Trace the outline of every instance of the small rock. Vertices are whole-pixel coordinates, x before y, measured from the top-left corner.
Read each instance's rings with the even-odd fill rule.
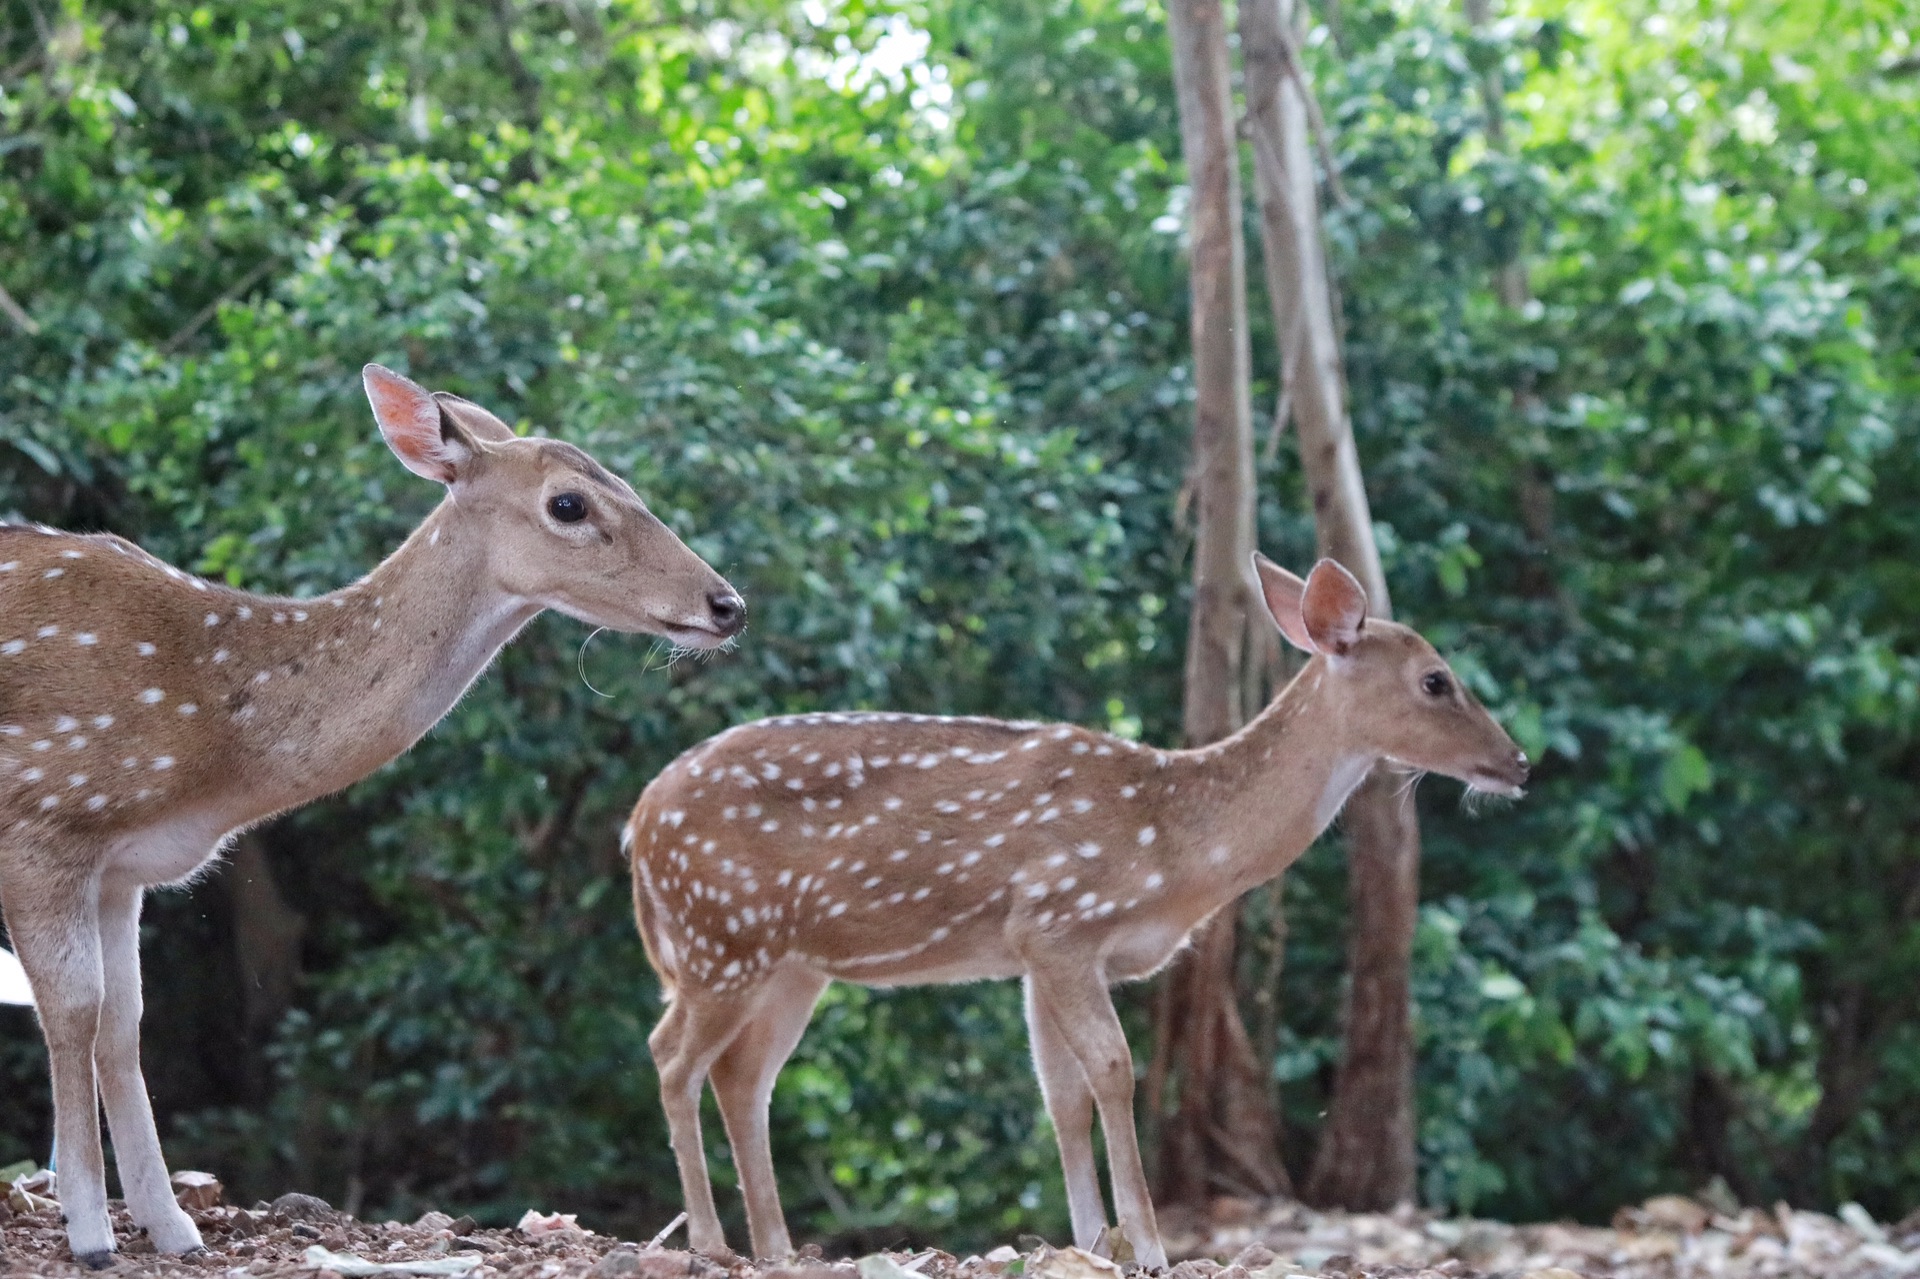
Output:
[[[591,1279],[634,1279],[642,1269],[639,1254],[632,1250],[619,1249],[605,1254],[594,1266],[590,1272]]]
[[[635,1279],[723,1279],[728,1274],[725,1268],[696,1253],[658,1248],[631,1254],[636,1260],[636,1268],[632,1273]],[[771,1279],[777,1271],[767,1271],[762,1279]]]
[[[883,1253],[879,1253],[861,1257],[856,1262],[861,1279],[912,1279],[911,1274],[902,1265]]]
[[[1025,1272],[1032,1279],[1119,1279],[1123,1272],[1116,1264],[1077,1247],[1052,1250],[1030,1262]],[[864,1279],[875,1279],[872,1275]]]
[[[1221,1271],[1222,1267],[1216,1262],[1210,1259],[1195,1259],[1180,1262],[1173,1266],[1167,1279],[1211,1279]]]
[[[1652,1228],[1674,1230],[1689,1234],[1698,1234],[1706,1228],[1713,1214],[1705,1206],[1685,1196],[1663,1195],[1648,1199],[1639,1210],[1641,1216]]]
[[[760,1272],[759,1279],[829,1279],[843,1273],[830,1266],[821,1264],[803,1264],[793,1266],[774,1267]]]
[[[1471,1267],[1482,1267],[1497,1257],[1505,1240],[1505,1232],[1500,1228],[1485,1222],[1476,1221],[1465,1226],[1451,1250],[1454,1256]]]
[[[339,1220],[343,1215],[324,1200],[312,1195],[294,1192],[280,1195],[268,1207],[270,1215],[285,1222],[312,1222],[329,1223]]]
[[[1345,1276],[1359,1267],[1354,1255],[1341,1253],[1326,1258],[1321,1264],[1320,1269],[1323,1275],[1334,1275]]]
[[[222,1185],[213,1175],[205,1172],[183,1170],[172,1174],[170,1181],[177,1201],[182,1208],[193,1210],[212,1209],[221,1203]]]
[[[1548,1268],[1526,1271],[1521,1275],[1519,1279],[1583,1279],[1577,1272],[1563,1267],[1554,1266]]]
[[[1838,1217],[1864,1239],[1873,1243],[1885,1243],[1888,1237],[1886,1229],[1874,1220],[1864,1207],[1856,1202],[1850,1201],[1841,1205],[1837,1212]]]
[[[1230,1262],[1230,1266],[1239,1266],[1250,1272],[1256,1272],[1265,1269],[1275,1261],[1276,1255],[1273,1250],[1260,1243],[1252,1243],[1243,1248]]]
[[[435,1210],[425,1213],[413,1223],[413,1228],[430,1233],[435,1233],[451,1228],[455,1219],[443,1212]]]
[[[1742,1205],[1723,1175],[1716,1173],[1695,1197],[1719,1216],[1731,1218],[1740,1215]]]

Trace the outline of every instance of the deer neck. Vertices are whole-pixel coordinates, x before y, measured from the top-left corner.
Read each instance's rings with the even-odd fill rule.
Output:
[[[263,779],[262,798],[276,809],[302,803],[350,784],[404,752],[441,719],[514,634],[541,610],[541,604],[509,594],[492,583],[483,533],[466,526],[450,497],[396,551],[364,578],[339,591],[299,604],[309,620],[302,626],[273,627],[275,642],[258,664],[241,728],[272,776]],[[294,601],[262,601],[277,614]]]
[[[1353,745],[1343,706],[1330,690],[1325,657],[1315,657],[1265,710],[1233,736],[1211,746],[1178,754],[1176,768],[1190,779],[1171,796],[1184,810],[1184,825],[1197,836],[1184,842],[1185,873],[1223,903],[1283,872],[1324,831],[1379,758],[1377,753]]]

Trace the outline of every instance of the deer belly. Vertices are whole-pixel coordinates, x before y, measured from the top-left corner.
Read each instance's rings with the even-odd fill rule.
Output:
[[[935,946],[914,955],[883,954],[846,960],[810,960],[817,969],[838,980],[873,987],[953,984],[1017,977],[1025,970],[1017,958],[1003,946],[995,946],[984,952],[959,947]]]
[[[131,831],[113,840],[105,867],[110,874],[144,885],[171,884],[188,878],[213,859],[232,827],[224,818],[213,815],[187,814],[158,825]]]
[[[1105,954],[1104,971],[1108,983],[1119,983],[1147,977],[1162,968],[1189,939],[1193,927],[1175,922],[1148,919],[1116,934]]]

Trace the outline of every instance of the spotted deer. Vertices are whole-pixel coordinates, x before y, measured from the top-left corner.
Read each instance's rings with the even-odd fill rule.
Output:
[[[544,608],[617,630],[655,633],[687,648],[715,648],[743,628],[745,608],[736,592],[650,512],[633,490],[572,444],[519,436],[481,407],[369,364],[363,379],[381,433],[409,471],[446,485],[446,497],[401,547],[363,579],[328,596],[286,599],[239,591],[180,572],[118,537],[0,526],[0,907],[34,992],[50,1056],[62,1204],[73,1254],[96,1267],[112,1260],[98,1110],[103,1103],[131,1216],[163,1253],[200,1248],[197,1226],[173,1199],[139,1062],[138,921],[145,889],[191,878],[238,829],[351,784],[405,751],[443,716],[510,638]]]
[[[1060,1149],[1076,1243],[1091,1247],[1106,1222],[1090,1134],[1096,1106],[1104,1129],[1118,1222],[1143,1264],[1166,1264],[1134,1134],[1132,1060],[1108,987],[1155,973],[1209,916],[1300,857],[1376,763],[1447,774],[1478,790],[1518,796],[1529,771],[1526,758],[1423,638],[1404,626],[1367,618],[1364,590],[1342,566],[1323,559],[1305,581],[1256,555],[1264,601],[1287,640],[1313,656],[1260,716],[1231,738],[1199,750],[1160,750],[1070,725],[877,713],[796,715],[733,728],[682,755],[644,790],[622,838],[632,862],[638,929],[670,1002],[650,1039],[696,1250],[725,1250],[704,1159],[697,1103],[710,1077],[738,1167],[755,1253],[777,1258],[790,1252],[768,1144],[767,1108],[774,1082],[830,979],[885,986],[1022,977],[1034,1061]]]

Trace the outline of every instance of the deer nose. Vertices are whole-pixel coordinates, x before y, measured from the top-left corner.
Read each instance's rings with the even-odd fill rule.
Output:
[[[708,601],[713,625],[724,635],[730,637],[736,635],[745,627],[746,606],[740,595],[728,588],[711,593]]]
[[[1520,780],[1524,782],[1530,774],[1530,763],[1524,751],[1516,750],[1514,756],[1514,764]]]

